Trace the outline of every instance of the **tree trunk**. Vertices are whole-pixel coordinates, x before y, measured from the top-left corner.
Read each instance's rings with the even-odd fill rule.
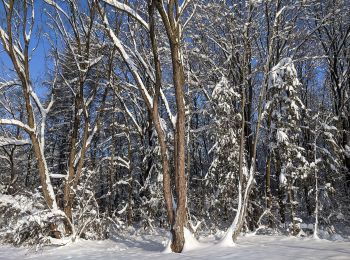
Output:
[[[71,188],[73,185],[75,174],[75,165],[74,165],[77,152],[76,151],[76,147],[81,118],[80,117],[80,113],[79,111],[82,105],[81,99],[79,94],[75,99],[74,118],[73,126],[70,143],[70,149],[68,163],[68,177],[65,182],[64,189],[64,211],[66,215],[67,219],[65,222],[65,229],[66,235],[70,235],[73,232],[71,224],[72,222],[72,206],[71,192],[72,194]],[[80,81],[80,85],[82,84]]]
[[[270,147],[269,147],[267,152],[266,167],[265,183],[266,203],[266,210],[269,211],[268,216],[268,224],[271,229],[273,225],[272,214],[272,202],[271,183],[271,167],[272,155],[272,151]],[[268,119],[267,126],[269,133],[271,130],[271,115],[272,111],[270,110],[268,115]]]
[[[278,183],[278,197],[279,211],[280,215],[281,223],[285,223],[285,205],[284,201],[285,195],[285,189],[281,186],[284,185],[279,182]],[[280,180],[281,168],[280,161],[278,157],[273,157],[275,158],[276,172],[276,176],[278,180]]]
[[[152,118],[158,137],[160,148],[163,173],[163,193],[165,201],[168,221],[171,228],[172,229],[174,222],[174,213],[172,193],[171,186],[171,181],[169,167],[169,163],[167,147],[165,134],[162,128],[160,121],[158,109],[158,104],[162,82],[162,75],[160,61],[159,59],[157,43],[155,33],[154,15],[155,3],[153,0],[149,0],[148,5],[148,10],[150,19],[149,23],[150,29],[150,36],[152,47],[153,56],[155,69],[156,80],[155,87],[155,93],[153,101],[153,107],[148,107],[151,111]]]
[[[294,237],[295,236],[299,233],[299,229],[297,226],[296,219],[296,215],[294,197],[293,184],[291,180],[289,180],[288,183],[287,191],[288,197],[289,206],[290,206],[291,218],[292,228],[291,233]]]
[[[180,44],[174,35],[174,38],[170,40],[173,71],[173,81],[175,89],[177,113],[176,129],[175,131],[176,139],[175,143],[176,153],[174,157],[176,166],[175,176],[177,185],[177,202],[176,217],[173,230],[173,242],[171,247],[174,252],[181,252],[185,243],[184,234],[184,230],[186,215],[187,183],[185,173],[185,114],[184,91],[183,91],[185,80],[183,67],[180,55]]]
[[[133,183],[132,166],[132,150],[131,146],[130,133],[128,133],[128,151],[129,169],[129,182],[128,195],[128,199],[127,218],[127,225],[130,226],[132,225],[132,201]]]

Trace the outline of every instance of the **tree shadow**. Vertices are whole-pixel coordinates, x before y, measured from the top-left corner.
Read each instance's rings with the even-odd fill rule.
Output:
[[[342,248],[323,248],[317,247],[317,248],[310,246],[304,245],[306,246],[294,245],[285,245],[277,243],[270,243],[269,245],[273,246],[289,248],[297,250],[303,249],[313,251],[317,251],[332,252],[336,253],[349,254],[349,251],[341,249]]]
[[[164,246],[162,243],[152,240],[148,238],[143,235],[137,235],[137,239],[128,235],[120,234],[114,234],[110,236],[110,240],[119,244],[124,244],[126,247],[131,248],[137,248],[141,249],[145,251],[154,252],[161,252],[164,250]]]

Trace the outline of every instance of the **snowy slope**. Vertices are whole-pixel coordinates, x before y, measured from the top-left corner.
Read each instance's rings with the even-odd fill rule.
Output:
[[[34,252],[30,250],[5,246],[0,246],[0,259],[36,259],[40,260],[77,259],[135,259],[139,260],[144,259],[150,259],[154,260],[161,259],[221,259],[270,259],[268,260],[279,259],[350,259],[350,242],[334,242],[323,240],[302,239],[298,238],[277,236],[256,236],[240,237],[235,247],[220,247],[215,245],[215,241],[207,239],[194,249],[181,254],[163,253],[164,247],[165,237],[160,235],[139,235],[135,236],[116,237],[112,239],[104,241],[89,241],[81,240],[75,243],[56,248],[47,248],[38,252]]]

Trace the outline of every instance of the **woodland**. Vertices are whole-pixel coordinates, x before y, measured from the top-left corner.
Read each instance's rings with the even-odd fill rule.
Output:
[[[103,240],[130,227],[151,231],[159,229],[170,231],[170,251],[181,254],[190,234],[213,233],[220,229],[225,231],[220,241],[225,245],[235,242],[242,233],[278,234],[328,239],[331,235],[350,236],[350,0],[46,0],[0,0],[0,242],[15,245],[44,245],[69,239]]]

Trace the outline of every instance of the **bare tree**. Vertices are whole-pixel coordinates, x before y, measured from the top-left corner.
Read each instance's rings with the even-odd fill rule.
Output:
[[[4,0],[2,3],[2,7],[6,16],[4,27],[0,27],[0,36],[1,42],[13,65],[18,81],[22,88],[22,93],[25,103],[26,110],[22,122],[18,119],[7,119],[9,118],[0,119],[0,124],[5,125],[11,125],[22,128],[27,134],[31,142],[37,163],[43,193],[48,207],[53,210],[58,210],[57,204],[50,178],[45,155],[45,126],[47,114],[53,104],[53,100],[45,107],[36,93],[33,86],[30,71],[30,65],[31,51],[30,46],[35,20],[34,16],[35,12],[34,1],[24,1],[20,4],[12,0],[8,2]],[[2,84],[9,84],[9,82]]]

